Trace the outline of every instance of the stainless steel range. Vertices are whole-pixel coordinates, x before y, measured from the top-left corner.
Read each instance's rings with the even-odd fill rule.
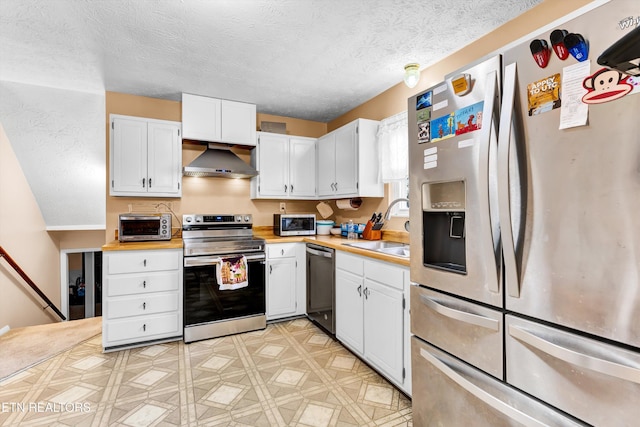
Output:
[[[184,268],[184,339],[187,343],[231,334],[266,328],[265,271],[265,240],[253,237],[252,216],[245,214],[189,214],[183,216]],[[221,271],[228,260],[237,260],[243,264],[243,271],[247,279],[238,288],[221,283]]]

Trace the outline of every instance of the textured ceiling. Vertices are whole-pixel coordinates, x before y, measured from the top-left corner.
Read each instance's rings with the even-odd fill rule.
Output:
[[[80,90],[112,91],[177,100],[183,92],[255,103],[259,112],[326,122],[352,109],[401,81],[404,64],[417,61],[423,67],[439,60],[536,5],[543,0],[172,0],[0,0],[0,80],[4,80]]]

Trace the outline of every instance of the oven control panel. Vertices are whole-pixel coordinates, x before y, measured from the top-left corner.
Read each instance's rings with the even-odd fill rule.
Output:
[[[252,214],[188,214],[183,216],[183,225],[204,224],[252,224]]]

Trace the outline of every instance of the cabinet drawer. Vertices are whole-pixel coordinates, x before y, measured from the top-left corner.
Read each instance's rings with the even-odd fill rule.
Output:
[[[295,257],[297,250],[297,243],[286,243],[284,244],[275,244],[267,245],[267,257],[270,259],[284,258]]]
[[[376,261],[366,260],[364,265],[365,277],[367,278],[403,291],[404,277],[404,273],[402,268],[386,263]]]
[[[179,307],[179,294],[175,292],[165,293],[148,295],[144,295],[133,297],[121,297],[108,300],[106,314],[108,319],[113,319],[125,317],[136,316],[160,313],[164,312],[177,311]]]
[[[503,380],[503,318],[500,312],[490,309],[419,286],[412,285],[410,290],[411,320],[411,332],[423,339],[498,378]]]
[[[363,276],[364,272],[364,257],[352,255],[341,251],[336,251],[336,261],[335,265],[337,269],[341,269],[350,272],[359,276]]]
[[[107,257],[107,274],[136,273],[150,271],[179,270],[181,263],[179,251],[174,251],[163,250],[159,251],[126,251],[109,253]]]
[[[126,344],[122,341],[134,342],[149,340],[160,338],[163,336],[181,336],[182,334],[180,318],[178,312],[163,315],[139,317],[132,319],[124,319],[115,321],[111,321],[106,324],[106,344],[115,345]]]
[[[172,271],[168,272],[109,276],[106,285],[107,296],[116,296],[168,291],[177,291],[179,286],[180,280],[179,271]]]

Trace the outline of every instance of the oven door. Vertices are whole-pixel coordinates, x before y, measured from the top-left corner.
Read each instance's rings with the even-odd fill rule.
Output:
[[[266,302],[265,297],[265,253],[245,255],[247,262],[247,268],[248,286],[232,290],[221,290],[217,280],[217,270],[221,265],[221,258],[238,255],[220,255],[189,257],[184,257],[184,327],[257,315],[265,315]]]

